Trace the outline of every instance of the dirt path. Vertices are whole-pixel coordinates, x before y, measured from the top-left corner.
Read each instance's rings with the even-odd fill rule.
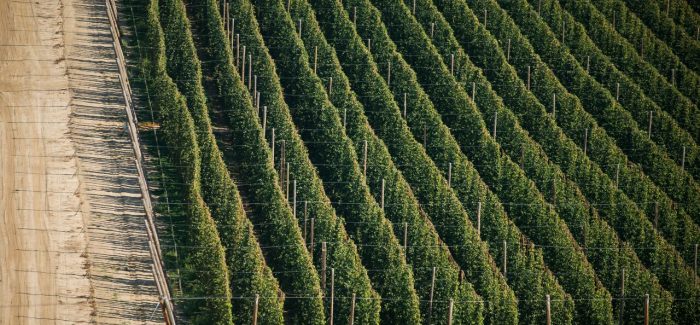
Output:
[[[117,67],[103,0],[0,0],[0,324],[70,324],[91,323],[140,324],[160,321],[160,313],[155,311],[157,294],[152,280],[143,212],[131,147],[125,129],[124,103],[117,74]]]

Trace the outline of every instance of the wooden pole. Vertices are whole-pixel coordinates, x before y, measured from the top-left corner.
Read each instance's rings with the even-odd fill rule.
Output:
[[[649,115],[648,132],[649,136],[651,137],[652,128],[653,116],[653,111],[649,111]]]
[[[453,77],[454,75],[454,54],[451,54],[451,64],[450,73]]]
[[[407,238],[408,230],[407,232],[408,224],[409,223],[405,222],[403,224],[403,241],[404,251],[407,251]]]
[[[290,185],[290,180],[289,182],[290,176],[290,164],[288,161],[285,166],[285,171],[286,177],[285,175],[286,189],[286,200],[289,201]]]
[[[488,13],[486,9],[484,11],[484,28],[487,28],[487,13]]]
[[[649,323],[649,300],[649,294],[645,294],[644,313],[644,325],[648,325]]]
[[[301,38],[302,35],[302,21],[300,18],[298,21],[298,33]]]
[[[556,93],[553,94],[552,111],[552,116],[555,121],[556,121]]]
[[[507,278],[507,242],[505,239],[503,242],[503,274],[504,278]]]
[[[229,34],[229,41],[232,47],[234,44],[235,26],[235,19],[231,19],[230,21],[231,21],[232,30],[231,31]]]
[[[429,308],[428,319],[428,324],[432,323],[431,322],[432,315],[433,301],[435,285],[437,268],[433,266],[432,271],[431,289],[430,292]]]
[[[476,97],[475,98],[476,93],[476,83],[474,82],[472,82],[472,99],[475,103]]]
[[[356,293],[354,293],[352,294],[352,298],[350,314],[349,319],[350,317],[349,323],[350,325],[354,325],[354,320],[356,297]]]
[[[297,179],[293,180],[293,214],[296,220],[297,214]]]
[[[310,229],[310,250],[312,253],[313,254],[315,243],[314,233],[315,223],[315,218],[311,218]]]
[[[541,0],[538,0],[538,15],[541,15]]]
[[[619,101],[620,91],[620,86],[619,82],[617,83],[616,84],[616,101],[620,102]]]
[[[615,182],[616,188],[619,188],[619,179],[620,163],[617,163],[616,165],[616,169]]]
[[[625,270],[626,269],[622,268],[621,273],[621,280],[620,295],[621,299],[620,306],[619,317],[618,324],[622,325],[623,323],[624,308],[625,300]]]
[[[507,62],[511,61],[510,60],[511,44],[511,40],[509,37],[507,44]]]
[[[452,325],[453,321],[453,316],[454,300],[452,299],[449,300],[448,314],[447,321],[447,325]]]
[[[387,84],[389,88],[391,85],[391,61],[388,61],[387,80]]]
[[[413,0],[412,13],[414,16],[416,12],[416,0]]]
[[[452,171],[452,163],[449,163],[448,168],[448,187],[451,187]]]
[[[527,67],[527,90],[530,90],[531,80],[531,67],[529,64]]]
[[[494,115],[493,130],[493,135],[495,141],[497,134],[497,111],[495,111]]]
[[[368,51],[371,53],[371,39],[368,39],[367,42]]]
[[[333,79],[331,76],[329,79],[328,92],[328,96],[330,97],[332,93],[333,83]]]
[[[384,212],[385,206],[385,180],[386,179],[382,178],[381,187],[381,207]]]
[[[431,27],[430,38],[432,39],[434,38],[434,34],[435,24],[434,22],[431,23]]]
[[[251,81],[252,77],[252,53],[249,53],[248,56],[248,89],[249,91],[252,89],[252,85]]]
[[[317,74],[317,64],[318,50],[318,46],[315,46],[314,49],[314,74]]]
[[[245,75],[246,63],[246,48],[245,44],[242,48],[242,55],[241,74],[241,80],[244,86],[245,86],[245,79],[246,73]]]
[[[671,69],[671,82],[674,87],[675,85],[675,70],[677,69]]]
[[[343,128],[346,128],[347,126],[347,108],[344,108],[343,113]]]
[[[304,201],[304,219],[303,234],[304,242],[307,243],[307,224],[308,218],[307,211],[307,205],[308,201]]]
[[[287,0],[287,12],[290,12],[291,2],[291,0]]]
[[[427,148],[427,126],[425,125],[423,125],[423,144],[424,148]]]
[[[240,66],[239,61],[240,63],[240,49],[241,51],[240,44],[240,35],[238,34],[236,34],[236,67]]]
[[[274,126],[271,130],[271,158],[273,166],[273,170],[274,169],[275,159],[275,130]]]
[[[259,294],[256,294],[255,296],[253,314],[253,319],[252,323],[253,325],[257,325],[258,312],[259,306]]]
[[[353,23],[356,27],[357,23],[356,25],[357,11],[357,7],[353,7]]]
[[[686,146],[683,146],[682,149],[682,166],[681,166],[684,171],[685,164],[686,150]]]
[[[363,145],[363,173],[366,178],[367,175],[367,158],[368,144],[367,140],[364,140]]]
[[[266,138],[266,133],[267,115],[267,106],[263,106],[263,121],[262,125],[263,131],[263,137]]]
[[[280,181],[280,186],[283,192],[285,189],[285,174],[284,170],[285,164],[285,156],[286,142],[285,140],[281,140],[280,159],[279,171]]]
[[[551,325],[551,299],[549,294],[547,294],[546,297],[546,323],[547,325]]]
[[[404,93],[403,100],[403,117],[406,118],[407,116],[407,93]]]
[[[326,241],[322,241],[321,252],[321,285],[322,291],[325,296],[326,288],[326,261],[327,245]]]
[[[335,272],[334,268],[331,268],[331,281],[330,302],[329,322],[330,323],[328,324],[333,325],[334,321],[334,284]]]
[[[481,214],[482,202],[480,201],[478,202],[477,211],[477,232],[480,238],[481,219]]]
[[[561,35],[562,33],[562,38],[561,40],[562,44],[565,44],[565,20],[562,20],[562,28]]]
[[[590,56],[587,56],[586,67],[586,72],[589,73],[590,69]]]

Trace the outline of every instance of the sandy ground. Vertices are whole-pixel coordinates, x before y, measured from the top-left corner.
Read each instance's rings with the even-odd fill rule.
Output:
[[[80,324],[84,323],[137,324],[162,322],[160,311],[156,309],[157,294],[151,273],[143,211],[134,163],[134,157],[125,128],[124,105],[104,2],[99,0],[0,0],[0,324]]]

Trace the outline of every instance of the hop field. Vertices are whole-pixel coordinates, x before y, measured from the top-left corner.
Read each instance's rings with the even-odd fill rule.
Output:
[[[700,234],[700,109],[700,14],[694,4],[675,1],[587,0],[153,0],[119,2],[121,35],[137,105],[166,272],[178,323],[211,324],[695,324],[700,323],[700,281],[697,262]]]

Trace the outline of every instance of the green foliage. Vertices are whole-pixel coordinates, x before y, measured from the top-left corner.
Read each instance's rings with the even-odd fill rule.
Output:
[[[315,129],[322,127],[317,131],[300,133],[309,147],[310,156],[326,186],[326,190],[332,201],[341,203],[334,205],[337,211],[351,221],[347,225],[352,239],[363,244],[359,248],[365,267],[379,270],[369,275],[382,298],[381,318],[383,322],[415,323],[420,321],[419,306],[412,275],[389,223],[375,200],[371,196],[359,167],[352,143],[345,135],[334,108],[327,98],[320,80],[311,72],[302,42],[294,32],[294,24],[286,14],[281,2],[256,1],[256,17],[268,48],[278,68],[277,72],[285,92],[285,99],[290,108],[294,122],[299,129]]]
[[[698,33],[698,26],[700,26],[700,4],[694,1],[678,0],[653,0],[648,2],[654,4],[661,10],[663,15],[669,17],[679,26],[685,30],[687,34],[692,36],[697,41],[700,36]]]
[[[634,122],[620,123],[626,114],[613,100],[611,95],[604,90],[602,86],[585,73],[585,71],[557,40],[546,24],[542,22],[525,1],[512,1],[503,3],[518,22],[521,29],[529,38],[539,53],[550,53],[546,59],[555,72],[565,67],[569,70],[565,75],[559,73],[560,79],[585,102],[594,104],[589,106],[596,115],[603,116],[601,120],[612,135],[622,129],[628,129]],[[672,200],[648,178],[638,166],[621,165],[619,175],[620,182],[619,187],[635,202],[650,202],[645,204],[636,204],[639,208],[644,209],[650,220],[655,220],[657,212],[656,202],[658,202],[659,223],[656,227],[663,236],[677,247],[688,263],[692,263],[694,251],[689,248],[700,240],[700,230],[683,209],[676,209]],[[564,132],[575,140],[583,136],[579,130],[582,125],[592,127],[588,137],[591,143],[596,143],[596,147],[586,151],[590,158],[601,166],[612,166],[611,178],[617,174],[617,163],[626,161],[627,157],[606,134],[604,130],[597,130],[596,121],[580,108],[580,104],[575,99],[567,102],[565,97],[563,103],[571,103],[572,111],[564,105],[557,119]],[[629,156],[640,159],[645,148],[650,148],[652,158],[641,158],[641,163],[646,164],[663,159],[660,153],[651,146],[645,146],[645,140],[628,141],[626,136],[622,135],[617,137],[625,148],[632,147],[636,149]],[[549,86],[549,81],[541,79],[542,74],[535,74],[534,83],[557,89],[558,85]],[[519,51],[524,59],[528,60],[536,54],[530,51]],[[551,74],[544,79],[555,80]]]
[[[665,3],[661,4],[655,1],[629,0],[625,3],[644,23],[648,27],[675,52],[685,65],[696,72],[700,72],[700,43],[697,38],[697,25],[693,26],[690,30],[686,30],[681,24],[677,24],[674,19],[666,15],[661,6],[665,9]]]
[[[201,197],[200,182],[200,154],[196,139],[194,123],[186,107],[185,100],[167,74],[165,66],[164,40],[158,17],[158,0],[152,0],[148,8],[146,37],[149,50],[143,63],[147,71],[146,76],[150,90],[160,95],[154,97],[152,103],[154,109],[159,113],[161,124],[161,132],[169,148],[171,159],[178,162],[181,176],[180,182],[184,185],[185,209],[189,224],[188,241],[185,245],[191,247],[185,255],[182,268],[185,297],[212,297],[208,299],[186,299],[182,301],[182,306],[191,323],[196,324],[233,324],[231,310],[231,293],[228,273],[226,267],[225,254],[216,227]]]
[[[212,132],[203,88],[201,82],[202,75],[184,5],[181,0],[160,0],[160,20],[163,27],[166,47],[167,68],[170,76],[173,76],[180,91],[187,99],[189,111],[193,118],[201,155],[202,195],[216,223],[223,244],[226,250],[226,257],[233,295],[245,298],[237,300],[233,307],[234,322],[244,324],[252,323],[255,294],[259,295],[258,320],[266,324],[283,324],[283,303],[278,297],[279,286],[270,269],[265,263],[262,252],[252,231],[252,227],[245,214],[239,193],[229,174]]]
[[[330,279],[330,268],[335,267],[335,297],[344,297],[334,303],[334,321],[346,324],[350,313],[352,293],[356,294],[355,319],[356,323],[369,324],[379,322],[380,303],[379,296],[371,288],[371,283],[354,244],[347,234],[342,219],[338,218],[324,190],[322,182],[315,168],[311,163],[307,150],[295,127],[289,112],[289,108],[284,101],[282,89],[275,71],[275,66],[266,48],[259,30],[250,2],[237,0],[230,3],[231,17],[235,19],[236,33],[240,34],[240,41],[246,48],[247,53],[254,54],[253,70],[258,79],[257,89],[261,94],[261,106],[267,106],[267,134],[271,134],[271,129],[275,128],[277,143],[284,141],[285,162],[289,163],[289,174],[297,183],[297,218],[301,226],[306,228],[306,232],[310,231],[310,220],[314,218],[314,250],[313,254],[317,271],[321,271],[321,242],[333,243],[327,255],[326,279]],[[276,155],[277,165],[282,164],[282,156]],[[330,294],[330,285],[325,288],[326,297]],[[308,247],[311,240],[308,234],[305,239]],[[326,309],[328,314],[330,304],[326,300]],[[293,192],[293,186],[283,186]],[[276,150],[280,150],[282,145],[278,145]]]
[[[568,171],[566,175],[580,185],[579,189],[588,197],[589,201],[596,203],[596,208],[618,233],[622,240],[630,241],[641,261],[658,277],[660,282],[670,291],[680,297],[694,296],[691,286],[694,277],[683,263],[675,249],[659,236],[634,203],[619,190],[614,187],[611,180],[598,168],[587,159],[581,150],[576,147],[571,140],[567,139],[543,106],[527,91],[523,81],[518,79],[512,67],[508,67],[503,53],[494,53],[495,40],[483,34],[473,34],[463,20],[451,21],[453,26],[465,26],[459,34],[464,41],[478,36],[490,43],[471,47],[473,57],[481,64],[491,68],[485,72],[490,80],[511,81],[494,83],[494,87],[501,92],[508,92],[508,96],[502,96],[505,103],[519,113],[518,118],[541,144],[551,159],[560,165],[561,170]],[[493,31],[497,28],[510,30],[509,36],[523,56],[529,45],[519,33],[507,16],[496,6],[491,6],[487,3],[479,2],[471,6],[491,12]],[[554,206],[563,217],[570,218],[570,213],[575,213],[577,205],[568,200],[562,200]],[[551,196],[560,197],[574,194],[575,186],[566,184],[552,187],[550,201],[555,202]],[[688,313],[679,313],[673,316],[693,314],[694,302],[684,300],[673,306],[681,310],[687,309]],[[556,97],[564,103],[575,99],[559,85]],[[572,105],[560,104],[557,116],[573,116]],[[544,173],[545,169],[541,161],[531,167],[531,175]],[[556,78],[550,76],[547,90],[558,84]],[[552,181],[552,177],[546,177],[538,181],[543,186]],[[585,210],[588,204],[581,200],[578,209]],[[557,177],[562,180],[564,176],[559,170]],[[539,77],[539,86],[547,79]],[[559,167],[553,165],[551,171],[556,171]],[[592,143],[590,147],[598,146],[598,142]],[[513,139],[512,132],[507,139]],[[546,68],[537,70],[547,72]],[[500,113],[498,121],[502,121]]]
[[[614,30],[626,39],[631,49],[636,49],[641,58],[650,64],[676,88],[690,100],[697,105],[700,94],[700,79],[696,72],[686,66],[666,43],[658,39],[656,35],[632,12],[628,8],[625,3],[618,0],[591,0],[590,3],[606,17]]]
[[[591,4],[587,1],[565,1],[557,2],[572,15],[584,28],[568,33],[575,35],[580,32],[589,36],[594,42],[616,65],[639,85],[649,97],[667,112],[698,141],[700,140],[700,111],[696,105],[670,84],[670,75],[662,75],[650,64],[644,61],[636,51],[634,47],[613,29],[602,14]],[[549,14],[544,16],[546,21],[554,15],[561,15],[551,4],[545,7]],[[591,68],[599,69],[593,61]],[[573,23],[566,26],[574,27]]]
[[[313,267],[312,260],[305,246],[295,219],[281,191],[276,173],[259,123],[249,95],[232,64],[233,58],[228,40],[225,34],[216,1],[208,1],[188,3],[187,9],[192,23],[199,56],[203,62],[204,84],[210,109],[222,113],[225,117],[231,138],[238,146],[226,152],[233,171],[240,183],[253,184],[260,184],[246,193],[251,202],[259,202],[265,204],[252,204],[250,216],[261,244],[265,247],[265,255],[269,265],[276,274],[282,289],[287,295],[285,302],[286,322],[296,324],[321,324],[325,322],[319,279]]]
[[[418,78],[455,138],[451,141],[460,142],[463,151],[470,157],[481,176],[502,201],[510,203],[505,206],[511,218],[538,244],[543,246],[545,260],[558,277],[563,286],[574,296],[596,296],[597,300],[583,301],[576,304],[577,312],[574,320],[593,322],[607,322],[611,317],[611,307],[609,294],[596,280],[594,271],[580,250],[561,250],[561,246],[573,247],[577,246],[566,225],[548,205],[543,199],[541,194],[519,168],[502,153],[498,145],[488,133],[480,114],[463,89],[450,74],[426,34],[422,32],[420,25],[412,18],[409,9],[400,2],[375,1],[385,20],[393,23],[386,25],[394,40],[402,40],[396,44],[406,59],[416,70]],[[422,132],[421,127],[412,127],[413,135],[419,139]],[[439,119],[427,125],[433,131],[435,123],[441,123]],[[548,230],[543,232],[537,229],[546,225]],[[526,204],[513,204],[522,202]]]
[[[408,183],[394,164],[391,155],[382,141],[371,128],[364,113],[364,108],[352,90],[333,48],[327,43],[317,22],[312,7],[305,1],[296,1],[291,5],[290,12],[295,21],[301,20],[303,24],[302,39],[308,52],[309,65],[317,65],[317,75],[323,80],[333,79],[333,88],[329,98],[336,108],[339,119],[346,121],[346,133],[353,141],[357,157],[364,156],[364,141],[367,141],[367,176],[368,184],[374,194],[377,201],[381,201],[382,181],[385,180],[385,215],[393,223],[395,236],[401,241],[404,236],[404,222],[406,231],[406,243],[408,248],[404,250],[408,263],[412,266],[415,278],[415,288],[420,297],[422,318],[427,323],[445,323],[447,319],[450,298],[455,300],[455,323],[476,324],[483,322],[482,312],[483,306],[480,298],[469,283],[460,279],[460,269],[453,259],[447,247],[440,238],[429,218],[422,210]],[[437,271],[432,310],[429,305],[433,266]],[[428,156],[411,153],[405,158],[411,161],[426,161]],[[407,139],[413,140],[409,132]]]

